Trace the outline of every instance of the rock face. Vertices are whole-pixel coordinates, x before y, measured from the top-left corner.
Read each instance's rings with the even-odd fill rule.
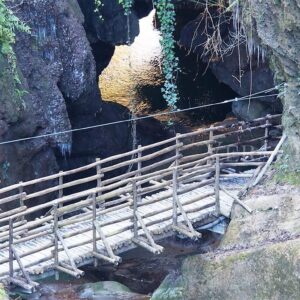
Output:
[[[92,1],[64,0],[60,1],[50,0],[33,1],[25,0],[18,6],[17,15],[31,27],[32,35],[19,33],[15,47],[15,51],[17,55],[19,72],[22,83],[21,90],[25,91],[21,101],[18,96],[18,92],[13,90],[12,79],[8,71],[9,67],[4,57],[0,56],[0,64],[1,70],[8,70],[1,73],[0,88],[0,141],[11,140],[36,135],[51,133],[123,119],[128,117],[128,113],[125,109],[115,105],[102,103],[98,86],[97,77],[109,61],[113,53],[114,45],[127,42],[129,35],[129,40],[133,40],[138,33],[138,18],[143,12],[133,13],[130,17],[130,23],[132,30],[128,33],[127,26],[127,18],[117,1],[105,1],[105,19],[102,23],[98,16],[94,15]],[[113,128],[94,129],[95,139],[84,145],[78,140],[85,140],[90,131],[77,132],[73,137],[69,134],[60,135],[8,145],[0,146],[0,186],[7,185],[23,180],[23,181],[57,172],[62,166],[62,158],[70,153],[73,147],[76,158],[68,167],[80,165],[98,157],[104,157],[114,153],[128,150],[130,146],[130,126],[124,124]],[[94,58],[93,53],[100,53]]]
[[[300,142],[299,138],[300,134],[300,126],[299,122],[300,114],[300,97],[299,93],[300,85],[299,79],[300,67],[300,2],[297,0],[274,1],[270,0],[263,1],[255,0],[251,2],[252,15],[255,20],[256,26],[256,33],[262,44],[272,51],[272,66],[278,81],[286,81],[284,100],[283,98],[284,111],[283,120],[284,129],[288,136],[288,142],[287,153],[290,158],[290,170],[297,170],[300,166]]]
[[[181,31],[179,43],[190,53],[195,53],[201,58],[202,62],[206,63],[219,81],[227,85],[239,95],[245,96],[275,87],[274,86],[273,74],[269,67],[264,52],[256,53],[250,56],[244,42],[237,46],[238,43],[233,44],[232,41],[235,30],[229,17],[230,13],[220,16],[218,10],[210,9],[211,19],[209,16],[205,17],[204,8],[200,6],[198,17],[184,25]],[[280,101],[276,100],[276,97],[268,97],[268,96],[252,102],[250,111],[248,112],[248,105],[244,101],[235,103],[232,111],[240,118],[247,120],[263,116],[271,112],[277,112],[281,110]],[[212,45],[208,46],[209,41],[208,36],[213,35],[217,23],[221,23],[218,40],[223,41],[217,46],[218,41],[214,41],[214,51]]]
[[[127,287],[117,282],[109,281],[104,281],[103,282],[89,283],[83,285],[78,288],[79,292],[79,299],[96,299],[119,300],[145,300],[150,298],[146,296],[139,295],[130,291]]]
[[[291,196],[279,195],[273,195],[261,197],[254,196],[245,202],[255,211],[250,215],[240,208],[236,207],[225,237],[217,251],[202,255],[193,256],[186,259],[181,270],[181,276],[176,278],[167,278],[159,290],[155,292],[152,299],[179,299],[171,295],[170,290],[176,291],[182,295],[184,299],[286,299],[300,299],[300,280],[299,276],[300,264],[299,238],[300,230],[300,200],[297,194]]]

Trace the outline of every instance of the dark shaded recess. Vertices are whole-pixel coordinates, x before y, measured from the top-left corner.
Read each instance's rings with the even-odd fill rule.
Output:
[[[92,52],[96,62],[96,71],[97,75],[100,75],[104,69],[108,66],[110,62],[115,50],[114,46],[108,43],[103,42],[99,40],[97,42],[93,43],[91,43]]]
[[[94,43],[97,39],[114,45],[121,45],[125,44],[129,42],[133,42],[134,38],[139,34],[139,28],[137,12],[133,10],[129,16],[125,16],[123,6],[119,4],[117,0],[102,0],[102,6],[100,10],[100,14],[97,12],[95,12],[95,5],[94,0],[77,0],[85,17],[85,21],[84,26],[90,43]],[[129,32],[127,26],[129,20],[130,29]],[[142,11],[147,12],[141,9],[141,15]]]
[[[225,100],[234,98],[238,96],[231,88],[217,80],[217,79],[209,68],[207,68],[207,64],[202,62],[196,54],[189,54],[183,49],[176,47],[176,53],[179,58],[179,64],[181,72],[178,75],[177,83],[179,94],[178,108],[182,109],[199,106],[207,104],[221,102]],[[212,108],[199,109],[185,113],[190,117],[192,121],[201,121],[206,122],[223,120],[227,114],[231,112],[231,104],[227,104],[223,105],[210,107]],[[162,94],[161,90],[162,86],[146,85],[138,86],[138,93],[140,99],[149,103],[152,111],[163,110],[167,108],[168,106]]]
[[[153,8],[153,1],[151,0],[135,0],[134,2],[133,9],[138,17],[140,19],[147,16],[151,11]]]
[[[237,94],[229,87],[219,81],[208,67],[207,63],[202,61],[199,54],[191,52],[177,45],[176,48],[176,54],[179,59],[179,65],[181,72],[178,73],[177,83],[180,98],[178,104],[178,109],[183,109],[207,104],[221,102],[225,100],[237,97]],[[184,27],[192,20],[198,18],[202,8],[198,5],[183,6],[176,10],[176,18],[175,39],[178,40],[182,37],[186,38],[186,43],[191,43],[194,35],[194,31],[190,31],[190,27]],[[201,109],[185,113],[190,117],[192,121],[201,121],[206,122],[223,120],[227,114],[231,112],[231,104],[216,106],[206,109]],[[153,111],[167,109],[167,103],[163,98],[161,90],[162,86],[143,85],[138,87],[138,92],[141,99],[148,102]],[[204,43],[204,37],[200,41],[196,39],[195,43]],[[227,27],[224,27],[224,34],[227,35]],[[159,30],[159,23],[157,19],[155,23]]]
[[[201,12],[202,8],[200,6],[196,6],[196,5],[191,7],[189,6],[185,6],[178,8],[176,8],[176,21],[175,36],[174,34],[175,40],[179,41],[182,31],[182,30],[187,23],[197,18]]]
[[[61,170],[67,170],[79,167],[91,163],[95,162],[95,158],[104,158],[132,150],[132,135],[131,137],[132,126],[131,122],[123,122],[123,123],[90,129],[73,133],[73,142],[71,156],[64,157],[57,150],[56,157]],[[113,122],[120,120],[126,120],[130,119],[129,109],[117,103],[102,101],[100,110],[96,110],[92,114],[88,109],[84,115],[84,109],[79,105],[73,104],[68,106],[68,111],[72,124],[72,128],[78,128]],[[142,120],[137,123],[137,143],[143,145],[151,144],[165,139],[171,136],[172,132],[162,126],[160,122],[152,118]],[[92,188],[96,186],[96,181],[87,184],[63,190],[65,194],[75,193],[88,188]],[[65,181],[70,181],[96,174],[96,168],[70,176]],[[128,166],[110,172],[105,174],[105,179],[114,177],[126,172],[128,170]],[[115,164],[122,161],[130,160],[132,156],[128,156],[124,159],[120,160],[116,160],[103,166],[104,167]],[[157,161],[156,159],[143,163],[143,167],[149,165]],[[78,109],[81,109],[81,114],[78,113]],[[137,167],[134,165],[132,171]]]
[[[213,250],[219,246],[222,236],[208,231],[202,231],[203,236],[200,243],[186,238],[171,237],[159,242],[165,249],[162,255],[155,255],[138,248],[127,252],[122,255],[123,261],[117,268],[108,264],[104,264],[99,270],[91,266],[85,266],[83,269],[89,277],[89,281],[117,281],[127,286],[134,292],[144,294],[153,293],[160,285],[163,279],[169,274],[175,281],[178,274],[178,270],[186,256],[201,253],[205,253]]]
[[[179,98],[178,107],[182,109],[216,103],[222,102],[225,100],[232,99],[238,96],[230,87],[218,81],[218,80],[207,66],[207,64],[202,62],[196,54],[190,54],[188,55],[184,49],[177,49],[177,53],[179,57],[179,63],[181,71],[178,77],[178,82]],[[223,105],[214,106],[207,108],[196,109],[186,113],[190,117],[192,121],[198,121],[200,120],[204,122],[211,121],[220,121],[225,119],[226,115],[231,112],[231,104],[221,104]]]
[[[193,53],[198,56],[198,61],[205,63],[209,63],[209,68],[218,80],[229,87],[236,93],[241,96],[245,96],[265,90],[274,87],[273,74],[268,65],[267,59],[263,60],[261,53],[261,49],[250,57],[247,49],[245,43],[240,45],[240,47],[231,47],[229,51],[228,45],[232,45],[232,37],[229,32],[234,32],[233,26],[228,15],[227,21],[223,16],[219,20],[219,13],[213,9],[209,10],[213,17],[213,21],[209,18],[206,20],[201,13],[193,20],[186,23],[182,28],[179,41],[180,45],[189,53]],[[241,101],[233,103],[232,108],[234,114],[238,117],[245,120],[249,120],[261,117],[267,114],[282,112],[282,107],[281,102],[275,97],[264,97],[257,100],[251,100],[250,107],[247,101]],[[204,45],[207,39],[207,34],[211,35],[213,31],[213,24],[221,23],[220,33],[223,41],[223,48],[228,50],[226,54],[221,58],[213,53],[208,53],[203,57]]]

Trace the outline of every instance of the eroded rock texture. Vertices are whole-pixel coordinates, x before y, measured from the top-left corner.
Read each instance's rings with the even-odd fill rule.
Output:
[[[287,195],[272,195],[262,197],[255,195],[245,202],[254,212],[250,214],[241,208],[235,207],[234,215],[223,240],[217,251],[213,251],[206,254],[191,256],[184,261],[180,276],[168,276],[161,286],[154,294],[151,300],[196,299],[236,300],[241,299],[253,300],[268,299],[300,299],[300,287],[299,270],[300,266],[299,235],[300,231],[299,212],[299,198],[296,193]]]
[[[285,0],[279,1],[265,0],[267,1],[250,0],[252,14],[255,19],[256,28],[256,32],[262,44],[268,47],[272,52],[273,58],[271,63],[278,81],[286,81],[285,93],[283,99],[284,109],[283,122],[284,128],[288,136],[288,142],[287,153],[290,157],[290,167],[294,170],[299,170],[300,164],[300,142],[299,138],[300,134],[300,83],[299,79],[300,69],[300,0]]]
[[[205,13],[205,6],[198,6],[194,5],[194,11],[198,9],[198,15],[195,19],[188,22],[182,27],[179,42],[180,45],[185,48],[188,54],[193,53],[198,55],[198,62],[206,63],[217,79],[228,86],[240,96],[247,96],[268,89],[273,88],[275,84],[273,78],[273,74],[269,67],[265,52],[257,52],[250,55],[244,40],[233,42],[237,30],[234,26],[231,12],[220,15],[219,9],[209,8],[209,14]],[[263,116],[269,113],[274,113],[281,110],[280,102],[274,97],[262,97],[258,100],[244,101],[234,103],[232,107],[234,114],[242,119],[249,120]]]
[[[132,14],[130,20],[131,32],[127,30],[127,20],[121,7],[114,1],[106,1],[104,14],[106,20],[100,21],[99,17],[94,14],[92,1],[61,0],[63,1],[48,0],[34,1],[24,0],[18,7],[16,14],[29,25],[32,31],[31,35],[19,33],[15,47],[22,86],[21,90],[26,91],[21,101],[12,87],[12,79],[8,72],[9,66],[4,57],[0,57],[0,63],[2,76],[0,84],[0,137],[1,141],[68,130],[74,128],[89,126],[128,118],[128,111],[120,106],[111,104],[102,104],[100,95],[97,76],[108,63],[113,53],[114,45],[132,41],[139,31],[138,24],[138,15],[142,15],[142,11]],[[22,180],[27,180],[56,172],[62,166],[63,156],[68,155],[73,147],[76,158],[68,167],[72,167],[86,163],[98,157],[103,157],[130,149],[130,126],[124,124],[113,128],[93,130],[94,139],[88,139],[89,143],[82,143],[90,132],[81,132],[72,137],[72,134],[60,135],[2,146],[0,150],[0,185],[7,185]]]

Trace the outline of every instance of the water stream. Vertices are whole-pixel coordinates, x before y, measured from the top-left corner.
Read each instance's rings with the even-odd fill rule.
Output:
[[[107,68],[102,73],[99,79],[99,84],[103,100],[110,100],[121,104],[129,108],[133,99],[137,100],[140,111],[151,106],[155,108],[155,102],[161,101],[161,89],[163,78],[160,67],[161,55],[162,55],[160,41],[160,32],[154,28],[154,17],[155,11],[153,10],[148,16],[140,20],[140,34],[135,40],[133,44],[129,46],[125,45],[116,47],[114,55]]]
[[[189,255],[206,252],[216,248],[219,243],[221,236],[207,231],[203,231],[203,238],[198,241],[192,241],[189,239],[181,239],[177,237],[172,237],[159,242],[165,249],[161,255],[154,255],[141,248],[129,251],[122,256],[123,262],[117,267],[110,265],[101,265],[97,269],[92,266],[87,266],[81,269],[86,273],[84,277],[80,279],[74,279],[68,276],[61,274],[59,281],[55,281],[54,277],[46,278],[40,282],[40,286],[37,292],[32,294],[26,294],[16,290],[11,295],[13,299],[44,300],[63,300],[70,299],[75,300],[79,299],[120,300],[136,300],[149,299],[151,294],[160,284],[167,275],[177,272],[183,259]],[[88,297],[84,298],[83,290],[86,289],[86,285],[101,281],[119,282],[129,288],[134,293],[130,294],[121,294],[117,295],[110,292],[106,295],[102,295],[92,298]],[[124,296],[128,295],[128,299]]]

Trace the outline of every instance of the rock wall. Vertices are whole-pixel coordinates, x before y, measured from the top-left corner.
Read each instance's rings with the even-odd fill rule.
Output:
[[[186,49],[186,53],[192,53],[197,55],[199,61],[206,64],[218,80],[228,86],[240,96],[247,96],[274,87],[273,73],[269,67],[265,51],[251,55],[250,56],[245,41],[240,41],[239,46],[237,40],[233,43],[236,30],[232,16],[232,12],[222,13],[213,6],[209,7],[209,16],[205,11],[205,5],[194,6],[190,5],[191,16],[197,11],[198,15],[184,24],[181,24],[181,33],[179,39],[179,44]],[[280,101],[276,100],[276,97],[265,97],[258,100],[244,101],[233,103],[232,108],[235,115],[241,119],[250,120],[272,113],[280,112],[282,108]],[[219,27],[219,32],[215,30]],[[214,37],[213,45],[211,44]]]
[[[297,192],[285,195],[283,189],[276,194],[271,191],[269,196],[261,196],[254,193],[245,203],[253,209],[253,214],[249,214],[244,210],[236,206],[233,217],[220,247],[215,251],[205,254],[188,257],[184,262],[178,276],[168,276],[161,286],[153,295],[152,300],[160,300],[183,299],[192,300],[197,299],[234,300],[243,299],[247,300],[276,299],[300,299],[300,281],[299,277],[300,259],[300,253],[299,248],[300,244],[299,199]],[[264,187],[264,191],[269,189]]]
[[[291,170],[298,171],[300,168],[300,142],[299,138],[300,134],[300,82],[299,78],[300,70],[300,0],[282,0],[278,1],[268,0],[262,1],[256,0],[246,1],[248,10],[250,10],[255,23],[255,31],[259,39],[261,44],[270,49],[272,54],[271,65],[275,73],[278,82],[286,81],[285,92],[283,99],[284,112],[283,119],[284,129],[288,136],[288,145],[286,149],[286,153],[289,157],[290,165]]]
[[[0,84],[0,141],[11,140],[31,136],[46,134],[128,118],[128,111],[120,106],[102,102],[98,84],[98,76],[109,61],[113,53],[114,45],[132,41],[139,31],[138,18],[147,12],[148,6],[131,14],[129,21],[130,33],[127,27],[127,18],[117,1],[105,1],[104,22],[94,12],[93,0],[87,1],[67,0],[58,1],[52,0],[42,0],[38,1],[24,0],[18,6],[15,13],[31,27],[31,35],[18,33],[15,48],[20,76],[22,83],[20,90],[25,92],[21,100],[18,96],[18,92],[14,91],[8,65],[4,57],[0,56],[1,77]],[[57,172],[62,167],[73,167],[89,162],[97,157],[104,157],[130,149],[131,144],[130,135],[131,129],[127,123],[119,126],[95,129],[91,132],[86,131],[78,133],[61,135],[0,146],[0,187],[23,180],[24,181]],[[70,157],[73,148],[74,160],[66,165],[64,157]],[[94,139],[86,138],[93,133]],[[90,140],[85,145],[81,140]]]

